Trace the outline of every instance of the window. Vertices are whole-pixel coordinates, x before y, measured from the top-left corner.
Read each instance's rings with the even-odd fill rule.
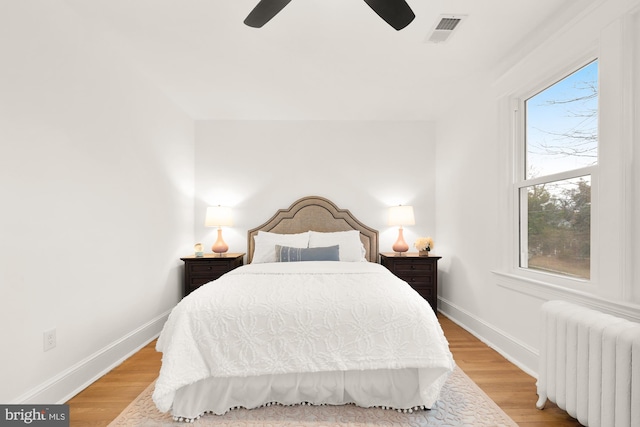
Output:
[[[598,65],[597,59],[524,101],[524,123],[519,178],[516,184],[517,198],[519,205],[520,267],[527,269],[579,279],[589,280],[591,276],[591,207],[592,177],[598,169]]]

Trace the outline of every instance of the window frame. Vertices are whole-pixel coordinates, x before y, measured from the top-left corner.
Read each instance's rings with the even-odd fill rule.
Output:
[[[597,17],[589,25],[571,28],[509,68],[495,83],[498,99],[498,137],[500,141],[499,161],[503,166],[500,170],[500,210],[498,216],[500,227],[500,244],[495,267],[491,272],[496,285],[503,291],[521,293],[527,301],[561,299],[571,301],[640,322],[640,290],[637,279],[640,275],[637,246],[640,241],[640,227],[636,226],[637,219],[640,169],[634,136],[638,135],[638,115],[640,110],[634,102],[640,93],[636,71],[640,68],[640,44],[636,43],[640,29],[640,9],[630,10],[626,8],[604,19]],[[592,228],[591,283],[576,283],[519,268],[519,215],[515,201],[513,185],[516,180],[518,126],[523,126],[517,119],[518,100],[530,97],[532,87],[545,87],[544,83],[554,82],[596,58],[599,62],[599,162],[597,174],[592,175]]]
[[[531,85],[532,89],[523,92],[512,98],[513,119],[513,167],[512,171],[513,177],[510,193],[513,219],[511,261],[512,271],[519,276],[533,281],[555,285],[570,289],[592,293],[596,293],[598,278],[598,258],[599,254],[598,235],[598,195],[601,146],[600,135],[600,120],[598,120],[599,137],[598,146],[598,164],[527,179],[526,168],[526,114],[525,101],[548,89],[555,84],[593,62],[598,60],[598,115],[600,119],[600,58],[593,52],[579,60],[563,68],[559,72]],[[527,227],[521,225],[526,222],[528,211],[527,201],[520,196],[522,189],[541,184],[582,177],[589,176],[591,181],[590,279],[572,277],[529,268],[521,265],[521,261],[526,254],[525,250],[528,237]]]

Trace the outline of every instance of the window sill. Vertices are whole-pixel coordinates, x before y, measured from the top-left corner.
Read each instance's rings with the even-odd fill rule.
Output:
[[[533,297],[544,300],[566,300],[636,322],[640,322],[640,305],[609,300],[603,298],[595,295],[560,286],[502,271],[492,271],[498,286]]]

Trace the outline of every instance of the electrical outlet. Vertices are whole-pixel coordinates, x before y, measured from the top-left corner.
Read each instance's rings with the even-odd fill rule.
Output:
[[[46,351],[50,350],[56,347],[56,329],[51,329],[53,330],[45,331],[43,334],[43,350]]]

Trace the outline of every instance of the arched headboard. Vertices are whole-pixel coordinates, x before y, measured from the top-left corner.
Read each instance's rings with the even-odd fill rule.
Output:
[[[285,234],[299,233],[309,231],[330,232],[356,230],[360,231],[360,238],[366,250],[366,259],[371,262],[377,262],[378,252],[378,231],[365,225],[353,216],[349,210],[339,208],[332,202],[325,198],[317,196],[308,196],[295,201],[288,209],[279,209],[273,217],[263,224],[248,231],[248,249],[247,262],[251,263],[255,247],[254,237],[261,231]]]

